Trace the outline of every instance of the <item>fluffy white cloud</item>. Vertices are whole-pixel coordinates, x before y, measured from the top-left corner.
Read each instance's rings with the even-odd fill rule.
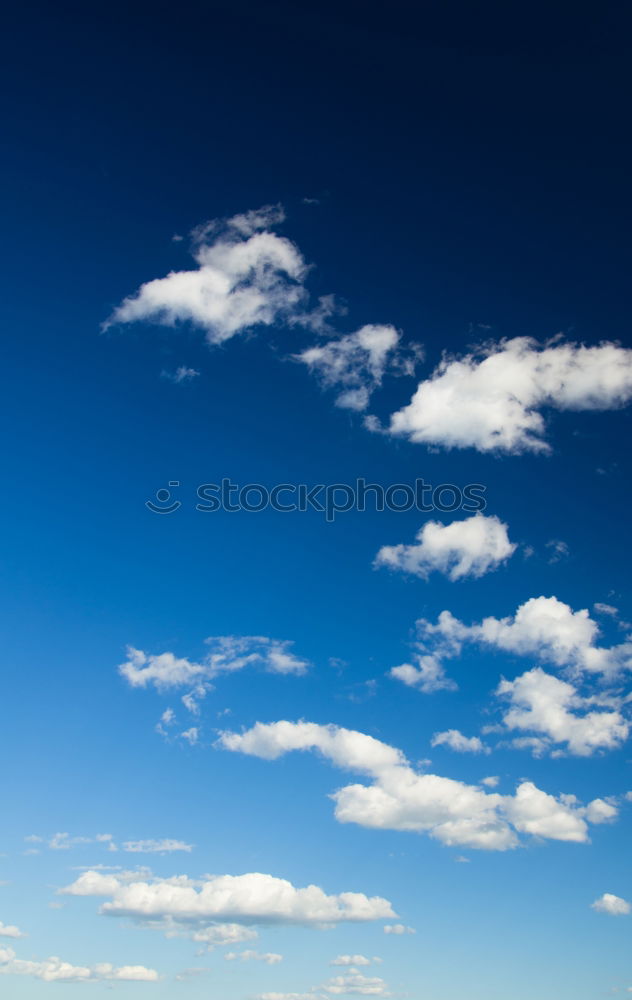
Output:
[[[290,319],[300,313],[306,299],[304,284],[307,268],[299,249],[289,240],[270,230],[285,219],[281,206],[267,206],[259,210],[232,217],[225,222],[213,221],[194,230],[192,252],[197,267],[187,271],[171,272],[165,277],[148,281],[116,308],[105,326],[144,321],[170,326],[186,321],[204,330],[209,344],[219,344],[241,332],[260,325],[267,326]]]
[[[163,854],[181,851],[190,853],[194,846],[188,843],[178,840],[166,838],[161,840],[150,839],[146,840],[128,841],[123,843],[123,850],[129,853],[156,853]]]
[[[283,956],[276,953],[260,953],[254,950],[248,949],[241,952],[229,952],[224,955],[224,959],[228,961],[243,961],[241,962],[258,961],[263,962],[269,965],[279,964],[283,959]]]
[[[415,663],[405,663],[390,669],[389,675],[410,687],[416,688],[423,693],[430,694],[442,690],[457,690],[457,684],[447,676],[445,668],[441,659],[431,654],[420,652],[413,655]]]
[[[613,677],[623,670],[632,668],[632,643],[628,641],[611,647],[597,646],[599,628],[586,609],[576,611],[554,596],[540,596],[528,600],[518,608],[514,615],[499,619],[491,616],[471,625],[466,625],[446,610],[442,611],[435,624],[423,618],[416,623],[418,635],[416,665],[405,664],[390,671],[391,676],[426,692],[457,687],[446,674],[445,661],[460,654],[465,643],[472,643],[512,654],[537,657],[541,661],[575,672],[592,673]]]
[[[399,924],[385,925],[383,929],[385,934],[400,936],[407,934],[415,934],[416,930],[414,928],[398,923]]]
[[[615,749],[627,739],[629,732],[629,724],[617,708],[593,708],[597,697],[582,698],[573,685],[544,672],[541,668],[534,668],[512,681],[503,680],[498,688],[498,694],[509,700],[510,706],[503,716],[504,725],[509,729],[538,734],[544,739],[533,748],[539,753],[555,745],[562,745],[568,753],[579,756],[589,756],[597,751]],[[620,700],[614,699],[615,704]]]
[[[276,923],[313,925],[338,923],[344,921],[370,921],[394,916],[391,904],[381,897],[370,897],[353,891],[329,896],[315,884],[298,889],[288,881],[267,874],[251,873],[238,876],[223,875],[194,880],[186,876],[125,883],[113,875],[105,875],[95,871],[83,873],[74,883],[60,891],[66,895],[111,897],[101,907],[101,913],[116,916],[125,916],[143,920],[159,920],[170,919],[183,923],[203,923],[215,920],[249,924]]]
[[[21,938],[26,936],[16,925],[7,925],[0,921],[0,937],[3,937],[15,939]]]
[[[357,955],[340,955],[330,961],[329,965],[336,966],[369,966],[371,963],[371,959],[359,954]]]
[[[14,950],[0,948],[0,974],[30,976],[48,982],[58,981],[69,982],[80,982],[100,980],[134,981],[155,982],[160,978],[155,970],[140,965],[116,967],[109,963],[101,963],[91,967],[75,966],[56,957],[52,957],[41,961],[24,960],[17,958]]]
[[[419,347],[410,344],[405,354],[401,347],[401,334],[391,325],[365,325],[357,331],[321,345],[312,346],[295,356],[296,360],[308,366],[326,388],[332,388],[339,392],[335,402],[338,407],[359,411],[366,410],[372,392],[381,385],[384,375],[388,373],[413,375],[415,363],[419,356]]]
[[[517,546],[509,541],[507,526],[497,516],[486,516],[478,513],[470,518],[445,525],[435,521],[428,521],[417,534],[417,544],[385,546],[380,549],[375,560],[375,565],[401,570],[427,579],[431,571],[441,572],[454,581],[468,577],[478,578],[500,566],[511,557]]]
[[[372,783],[347,785],[332,794],[336,817],[340,823],[352,822],[368,828],[428,833],[446,845],[466,845],[478,849],[505,850],[519,845],[519,833],[565,841],[586,842],[588,838],[588,813],[573,797],[548,795],[526,780],[521,783],[513,796],[487,792],[482,788],[437,775],[416,772],[400,751],[363,733],[334,726],[281,721],[269,724],[258,724],[243,733],[223,733],[218,743],[226,749],[272,760],[290,751],[316,750],[337,766],[369,776]]]
[[[410,403],[391,417],[390,432],[420,443],[449,448],[473,447],[482,452],[546,452],[551,449],[544,438],[546,425],[540,410],[551,407],[561,410],[607,410],[624,406],[632,397],[632,351],[608,342],[591,348],[569,342],[543,345],[530,338],[516,338],[487,345],[477,352],[458,358],[445,357],[428,379],[420,383]]]
[[[631,903],[616,895],[609,893],[604,893],[601,897],[594,901],[591,905],[594,910],[613,916],[628,915],[632,909]]]
[[[458,730],[453,729],[442,732],[435,733],[431,741],[432,747],[441,746],[447,746],[457,752],[466,753],[490,753],[490,748],[485,745],[479,737],[466,737]]]
[[[210,649],[200,664],[185,658],[179,658],[170,652],[155,655],[147,654],[130,646],[127,650],[128,660],[119,666],[119,672],[132,687],[143,687],[154,686],[160,691],[185,686],[193,686],[187,707],[191,710],[196,708],[195,699],[204,696],[208,683],[220,674],[236,672],[252,665],[259,666],[270,673],[300,675],[306,672],[308,665],[307,661],[299,659],[291,651],[292,642],[276,640],[261,636],[221,636],[206,639]],[[171,724],[173,717],[172,713],[166,723]]]

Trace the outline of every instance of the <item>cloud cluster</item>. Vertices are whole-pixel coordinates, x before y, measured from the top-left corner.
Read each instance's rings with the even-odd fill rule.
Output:
[[[372,392],[381,385],[385,373],[412,375],[421,351],[417,345],[409,345],[405,352],[401,346],[401,335],[392,325],[364,325],[355,332],[319,345],[311,346],[295,356],[295,360],[307,365],[325,388],[331,388],[337,391],[336,406],[361,412],[367,408]]]
[[[269,724],[258,724],[242,733],[223,733],[219,743],[225,749],[271,760],[291,751],[315,750],[338,767],[368,776],[371,783],[346,785],[331,796],[335,803],[335,816],[340,823],[355,823],[368,828],[428,833],[446,845],[463,845],[479,849],[506,850],[518,846],[521,834],[556,840],[583,843],[588,842],[588,822],[603,821],[598,809],[591,811],[591,806],[582,807],[573,796],[552,796],[523,779],[513,795],[502,795],[449,778],[415,771],[399,750],[357,731],[305,722],[281,721]]]
[[[261,209],[235,216],[225,221],[214,221],[194,229],[192,254],[196,264],[195,269],[168,273],[165,277],[146,282],[115,309],[105,326],[145,321],[168,326],[187,321],[204,331],[209,344],[219,344],[240,333],[256,326],[267,326],[287,320],[301,311],[307,296],[304,284],[307,268],[299,249],[289,240],[270,231],[286,218],[281,206],[267,206]]]
[[[499,619],[491,616],[469,626],[444,609],[435,623],[422,618],[416,623],[419,640],[414,663],[394,667],[389,673],[404,683],[428,693],[443,689],[453,689],[457,686],[446,674],[445,661],[460,654],[465,643],[474,643],[490,649],[522,656],[531,656],[576,675],[599,674],[608,679],[614,678],[621,672],[632,668],[632,642],[627,641],[611,647],[597,646],[599,627],[586,609],[576,611],[556,597],[539,596],[528,600],[518,607],[514,615]]]
[[[539,344],[535,339],[521,337],[488,344],[478,351],[459,358],[446,357],[429,377],[420,383],[410,403],[391,416],[390,432],[420,443],[448,448],[474,448],[482,452],[502,452],[514,454],[525,452],[545,453],[551,449],[545,439],[545,423],[541,410],[548,408],[563,410],[608,410],[623,406],[632,399],[632,351],[608,342],[591,348],[573,343]]]
[[[56,957],[51,957],[45,960],[37,961],[19,959],[11,948],[0,948],[0,974],[28,976],[48,982],[126,981],[158,982],[159,976],[156,970],[139,965],[116,967],[109,963],[101,963],[91,967],[85,966],[75,966]]]
[[[400,544],[392,546],[384,546],[379,550],[374,565],[400,570],[426,579],[432,571],[439,571],[453,581],[469,577],[478,578],[502,565],[513,555],[517,546],[509,541],[507,525],[495,516],[486,516],[478,513],[470,518],[445,525],[435,521],[426,522],[417,535],[417,543],[413,545]]]
[[[46,842],[44,838],[37,835],[31,835],[25,838],[26,842],[46,844],[49,849],[58,851],[69,850],[77,846],[94,845],[104,845],[108,851],[114,853],[120,851],[127,853],[152,853],[165,854],[182,851],[189,852],[193,849],[193,845],[174,838],[129,840],[123,842],[120,846],[115,842],[112,834],[97,834],[93,836],[86,836],[80,835],[72,836],[67,832],[57,832]]]
[[[620,711],[622,699],[616,696],[603,694],[584,698],[573,685],[547,673],[540,668],[534,668],[511,681],[503,680],[496,691],[501,698],[508,699],[510,706],[503,716],[503,723],[508,729],[536,734],[536,741],[531,744],[534,754],[540,755],[561,744],[568,753],[579,756],[590,756],[596,752],[615,749],[624,743],[629,734],[629,724]]]
[[[124,882],[114,874],[107,875],[96,871],[86,871],[72,884],[60,891],[63,895],[108,897],[108,901],[101,905],[101,912],[108,915],[128,917],[143,921],[170,920],[190,925],[224,921],[248,924],[275,923],[313,925],[333,924],[345,921],[360,922],[376,920],[394,916],[391,904],[381,897],[368,897],[361,893],[351,892],[329,895],[316,885],[296,889],[289,881],[266,874],[252,873],[236,876],[207,876],[197,881],[183,875],[170,878],[155,878],[150,881]]]
[[[143,688],[152,686],[161,691],[181,687],[194,686],[187,707],[194,710],[195,696],[203,696],[206,685],[220,674],[237,672],[249,666],[258,666],[271,673],[303,675],[308,667],[307,661],[299,659],[291,651],[292,642],[276,640],[261,636],[220,636],[207,639],[209,651],[200,663],[184,658],[179,658],[170,652],[153,655],[131,647],[127,648],[128,660],[119,666],[119,672],[132,687]]]

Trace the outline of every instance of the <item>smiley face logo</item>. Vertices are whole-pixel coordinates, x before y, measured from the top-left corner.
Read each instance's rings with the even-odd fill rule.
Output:
[[[173,499],[170,490],[165,488],[161,488],[156,491],[154,500],[147,500],[144,505],[154,513],[163,514],[169,514],[175,511],[181,506],[181,501]],[[180,481],[169,481],[167,485],[171,488],[180,486]]]

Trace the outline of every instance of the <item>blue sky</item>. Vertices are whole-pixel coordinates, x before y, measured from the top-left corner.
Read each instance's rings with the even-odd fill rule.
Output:
[[[100,11],[34,5],[6,15],[3,192],[7,231],[2,308],[5,342],[2,524],[4,815],[0,845],[0,972],[7,996],[36,1000],[51,993],[235,1000],[326,1000],[357,996],[444,1000],[590,1000],[630,990],[630,704],[629,458],[632,351],[629,345],[629,143],[625,126],[627,16],[612,4],[589,16],[558,6],[523,18],[504,9],[380,7],[192,4],[176,11],[137,4]],[[479,484],[482,510],[346,509],[329,522],[321,510],[199,511],[197,489],[226,479],[240,486],[395,484]],[[179,509],[156,514],[166,487]]]

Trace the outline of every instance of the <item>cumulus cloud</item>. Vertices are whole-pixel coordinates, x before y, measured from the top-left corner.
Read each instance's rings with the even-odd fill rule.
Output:
[[[267,874],[253,873],[236,876],[227,875],[209,876],[196,880],[183,876],[125,883],[113,875],[105,875],[96,871],[87,871],[61,892],[66,895],[108,897],[108,901],[102,904],[100,912],[108,915],[130,917],[141,921],[170,919],[185,924],[202,924],[217,920],[249,924],[272,923],[314,925],[371,921],[394,916],[391,904],[381,897],[367,897],[364,893],[351,892],[329,895],[316,885],[297,888],[288,881]]]
[[[185,658],[178,658],[172,653],[148,654],[131,646],[127,648],[128,659],[118,667],[119,672],[132,687],[144,688],[152,686],[161,691],[187,686],[192,688],[184,705],[191,711],[197,711],[197,699],[204,697],[210,682],[220,674],[237,672],[249,666],[258,666],[270,673],[303,675],[310,664],[291,653],[292,643],[259,636],[220,636],[206,639],[210,651],[199,663]],[[170,714],[166,722],[167,726],[173,722],[173,714],[169,709]]]
[[[416,623],[418,638],[415,663],[393,668],[389,674],[408,685],[426,692],[457,687],[446,673],[445,661],[460,655],[465,643],[474,643],[487,648],[522,656],[532,656],[575,674],[600,674],[613,679],[620,671],[632,668],[632,641],[610,647],[598,646],[599,627],[586,609],[576,611],[556,597],[539,596],[528,600],[518,607],[514,615],[503,618],[488,617],[477,623],[468,626],[446,610],[442,611],[435,624],[423,618]]]
[[[372,392],[381,385],[385,373],[412,375],[421,351],[417,345],[409,345],[404,352],[401,345],[401,334],[391,325],[366,325],[356,331],[321,345],[312,346],[294,356],[296,360],[308,366],[325,388],[331,388],[337,391],[336,406],[361,412],[367,408]]]
[[[613,916],[617,916],[628,915],[632,909],[631,903],[616,895],[609,893],[605,893],[591,904],[594,910]]]
[[[386,934],[399,936],[407,934],[414,934],[417,932],[414,928],[399,923],[397,924],[385,925],[383,929],[384,933]]]
[[[24,960],[17,958],[15,952],[11,949],[0,948],[0,974],[29,976],[48,982],[58,981],[65,982],[80,982],[100,980],[111,981],[134,981],[153,982],[158,981],[159,976],[156,970],[139,965],[116,967],[109,963],[102,963],[92,966],[75,966],[56,957],[51,957],[41,961]]]
[[[399,750],[357,731],[305,722],[281,721],[269,724],[259,723],[242,733],[222,733],[219,743],[224,749],[273,760],[291,751],[316,751],[340,768],[357,772],[370,778],[370,784],[348,784],[332,794],[337,820],[342,823],[355,823],[368,828],[427,833],[448,846],[464,845],[479,849],[506,850],[518,846],[520,833],[562,841],[587,842],[589,815],[572,796],[551,796],[528,781],[522,781],[513,795],[502,795],[449,778],[415,771]]]
[[[517,546],[509,541],[507,525],[495,516],[486,516],[478,513],[470,518],[445,525],[435,521],[426,522],[417,535],[417,543],[412,545],[401,544],[382,547],[377,554],[375,565],[399,570],[427,579],[432,570],[441,572],[453,581],[469,577],[478,578],[499,567],[511,557]]]
[[[304,285],[307,269],[303,256],[296,245],[271,230],[286,218],[281,206],[267,206],[261,209],[237,215],[225,221],[215,220],[192,231],[192,255],[196,265],[192,270],[173,271],[164,277],[148,281],[116,308],[105,326],[143,321],[169,326],[187,322],[203,330],[209,344],[219,344],[240,333],[257,326],[266,326],[285,321],[301,312],[308,297]]]
[[[629,724],[618,708],[593,707],[598,698],[581,696],[572,684],[546,673],[540,668],[534,668],[512,681],[503,680],[497,690],[498,695],[509,700],[510,706],[503,716],[504,725],[509,729],[538,734],[542,738],[533,748],[538,754],[560,744],[570,755],[589,756],[595,752],[616,749],[628,738]],[[618,706],[621,700],[611,695],[609,701]],[[609,700],[603,694],[600,700]]]
[[[545,439],[545,422],[541,411],[546,408],[562,410],[610,410],[626,405],[632,397],[632,351],[608,342],[591,348],[573,343],[540,344],[534,339],[521,337],[488,344],[476,352],[457,358],[446,356],[427,380],[420,383],[410,403],[391,416],[390,433],[407,437],[414,442],[449,448],[473,447],[482,452],[502,452],[516,454],[522,452],[546,453],[551,449]]]
[[[432,747],[441,746],[446,746],[457,752],[464,753],[483,753],[488,754],[492,751],[484,744],[479,737],[466,737],[458,730],[452,729],[446,731],[435,733],[431,741]]]
[[[26,936],[16,925],[7,925],[0,921],[0,937],[3,937],[15,939],[21,938]]]

